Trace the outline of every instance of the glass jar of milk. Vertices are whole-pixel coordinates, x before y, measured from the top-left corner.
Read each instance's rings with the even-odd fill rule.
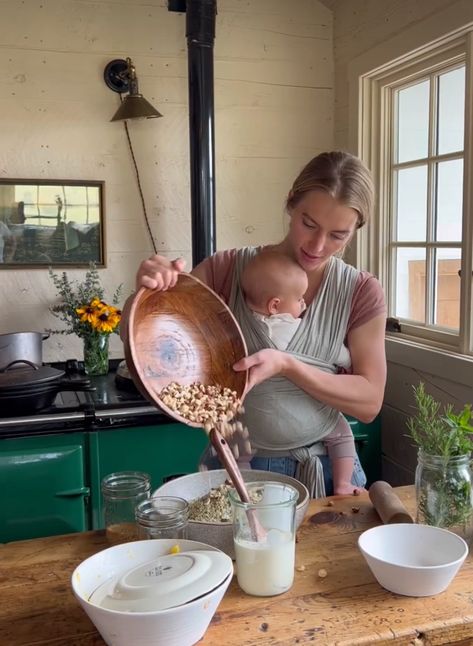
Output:
[[[298,493],[293,487],[282,483],[268,481],[264,482],[245,483],[252,503],[243,503],[234,489],[229,492],[233,510],[233,530],[238,584],[246,594],[258,596],[271,596],[280,594],[288,590],[292,585],[294,577],[295,547],[295,515]]]

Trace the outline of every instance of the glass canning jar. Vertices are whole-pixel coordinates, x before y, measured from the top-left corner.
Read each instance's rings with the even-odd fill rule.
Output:
[[[101,484],[104,520],[107,538],[112,543],[119,543],[137,539],[137,534],[135,520],[135,508],[141,502],[149,498],[151,489],[150,476],[146,473],[135,471],[124,471],[110,474],[104,477]]]
[[[185,539],[187,536],[187,527],[189,512],[189,506],[186,500],[178,497],[166,496],[156,496],[148,500],[143,501],[136,507],[135,516],[138,529],[138,537],[141,539],[169,539]]]
[[[295,512],[299,493],[291,486],[281,483],[268,481],[262,482],[245,483],[251,503],[242,502],[236,490],[230,489],[228,493],[232,505],[233,515],[233,534],[236,559],[238,584],[246,594],[258,596],[271,596],[280,594],[286,591],[292,586],[294,578],[295,548]],[[263,530],[255,531],[256,520]]]
[[[415,482],[417,509],[417,523],[432,525],[453,531],[462,537],[470,544],[473,536],[473,481],[470,454],[455,456],[441,456],[431,455],[420,449],[418,453],[418,460],[415,477]]]

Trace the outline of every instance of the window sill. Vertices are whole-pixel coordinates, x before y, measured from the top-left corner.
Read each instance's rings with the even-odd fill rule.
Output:
[[[446,350],[431,347],[392,335],[386,335],[386,353],[388,361],[444,378],[450,381],[468,386],[473,383],[473,357],[459,354]]]

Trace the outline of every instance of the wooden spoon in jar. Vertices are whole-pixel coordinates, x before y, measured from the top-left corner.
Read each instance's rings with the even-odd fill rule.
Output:
[[[209,438],[220,460],[227,471],[234,486],[242,502],[252,504],[240,470],[230,447],[220,432],[214,428],[209,431]],[[247,509],[248,520],[253,539],[259,542],[265,540],[267,532],[260,522],[256,514],[254,509]]]

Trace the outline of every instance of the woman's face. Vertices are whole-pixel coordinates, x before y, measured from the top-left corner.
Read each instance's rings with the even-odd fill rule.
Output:
[[[358,220],[358,214],[354,209],[344,205],[325,192],[316,190],[306,193],[290,212],[291,221],[288,235],[286,241],[294,258],[305,271],[309,273],[324,266],[331,256],[342,250],[347,244],[355,232]]]

